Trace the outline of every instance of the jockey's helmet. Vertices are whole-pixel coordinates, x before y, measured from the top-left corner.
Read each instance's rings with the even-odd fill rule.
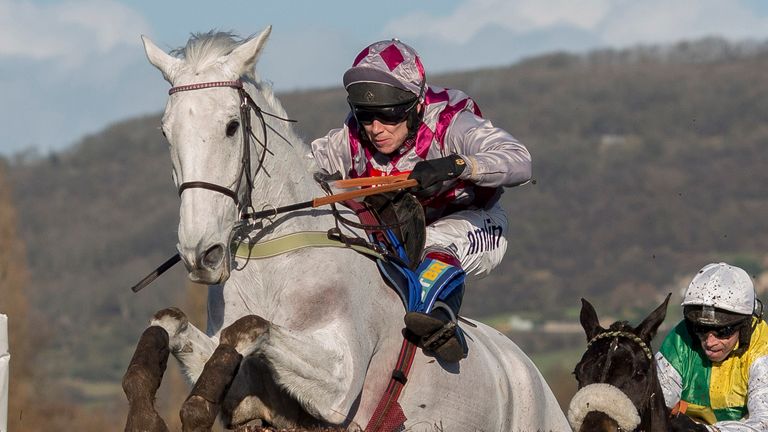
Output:
[[[369,123],[376,119],[388,124],[396,124],[407,120],[408,137],[416,136],[419,126],[421,113],[417,105],[425,100],[426,78],[420,57],[414,49],[397,39],[391,39],[373,43],[361,51],[356,57],[352,65],[343,75],[343,83],[348,95],[348,101],[353,115],[360,125]]]
[[[756,299],[754,287],[751,277],[742,269],[725,263],[713,263],[705,266],[695,275],[685,293],[682,304],[685,318],[688,322],[710,326],[727,326],[746,321],[753,314],[756,304]]]
[[[391,39],[373,43],[361,51],[356,57],[351,67],[345,73],[343,77],[343,83],[348,95],[349,103],[354,106],[379,107],[407,104],[423,100],[426,81],[424,69],[420,57],[414,49],[397,39]]]

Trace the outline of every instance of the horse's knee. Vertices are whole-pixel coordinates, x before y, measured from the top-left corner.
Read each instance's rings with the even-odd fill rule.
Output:
[[[245,355],[249,354],[252,349],[251,345],[261,336],[268,333],[270,324],[267,320],[255,315],[248,315],[239,319],[222,331],[220,339],[221,343],[230,346],[235,347],[240,354]]]

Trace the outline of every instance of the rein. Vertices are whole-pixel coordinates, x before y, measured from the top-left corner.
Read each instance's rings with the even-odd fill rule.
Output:
[[[288,122],[297,122],[294,120],[285,118],[263,111],[255,102],[245,89],[242,80],[218,81],[198,83],[171,87],[167,94],[172,95],[179,92],[190,91],[220,87],[225,87],[237,89],[240,100],[240,123],[245,129],[242,134],[243,152],[240,169],[236,181],[234,190],[217,184],[203,181],[190,181],[182,183],[177,190],[180,197],[185,189],[199,188],[209,190],[220,193],[232,199],[238,210],[241,219],[247,219],[253,213],[251,198],[254,187],[253,180],[262,168],[268,151],[267,140],[267,126],[264,115]],[[250,152],[251,144],[251,137],[263,147],[255,172],[251,176],[251,156]],[[251,125],[251,111],[253,111],[260,120],[264,143],[259,142],[253,132]],[[245,191],[241,202],[240,198],[240,190],[243,183],[245,177]]]
[[[169,96],[181,92],[223,87],[237,90],[240,100],[240,122],[244,129],[242,143],[243,153],[239,170],[235,183],[235,189],[217,184],[199,180],[183,182],[178,189],[179,197],[187,189],[200,188],[220,193],[232,199],[237,208],[241,222],[240,227],[244,225],[256,225],[254,221],[297,210],[331,204],[369,195],[408,188],[417,185],[417,181],[398,178],[396,182],[381,176],[382,181],[370,181],[370,185],[378,184],[379,186],[322,197],[308,201],[256,211],[252,204],[252,195],[254,188],[253,180],[262,169],[268,152],[267,129],[271,129],[265,121],[264,115],[288,122],[296,122],[296,120],[281,117],[262,110],[245,89],[242,80],[204,82],[171,87],[168,91]],[[131,288],[132,292],[137,292],[147,286],[169,269],[182,260],[177,252]],[[252,165],[251,156],[251,137],[263,147],[255,172],[251,174]],[[251,124],[251,110],[259,118],[264,141],[260,142],[254,134]],[[338,185],[344,187],[351,187],[350,183]],[[243,183],[245,183],[245,191],[241,193]]]

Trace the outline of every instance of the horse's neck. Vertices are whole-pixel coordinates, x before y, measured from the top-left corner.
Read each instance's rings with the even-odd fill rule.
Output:
[[[308,157],[309,147],[297,136],[292,123],[266,115],[262,117],[251,115],[251,126],[257,139],[253,144],[254,153],[252,157],[255,170],[262,152],[267,151],[263,164],[254,180],[254,189],[252,195],[252,202],[255,210],[259,211],[312,200],[321,191],[313,179],[313,174],[316,170],[313,160]],[[263,111],[284,118],[288,116],[280,103],[268,87],[261,91],[252,85],[248,85],[251,96]],[[296,217],[286,221],[286,226],[295,226],[299,228],[306,228],[317,225],[316,217]],[[262,121],[266,121],[267,127],[266,151],[261,141],[262,133]]]

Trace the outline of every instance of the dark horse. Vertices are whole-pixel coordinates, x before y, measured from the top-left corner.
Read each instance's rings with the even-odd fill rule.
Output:
[[[669,411],[665,404],[661,387],[658,380],[656,364],[650,346],[659,326],[664,320],[670,296],[668,294],[663,303],[658,307],[635,328],[625,321],[614,322],[608,329],[601,327],[595,310],[589,302],[583,299],[580,320],[588,341],[586,350],[574,371],[579,390],[570,403],[568,418],[574,431],[670,431]]]

